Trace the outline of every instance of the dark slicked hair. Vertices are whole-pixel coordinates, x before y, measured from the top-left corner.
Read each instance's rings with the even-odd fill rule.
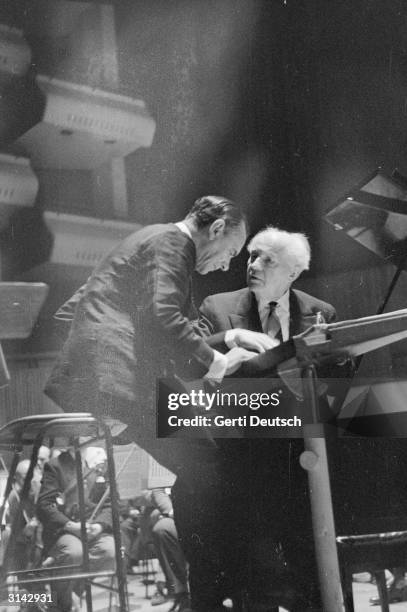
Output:
[[[218,219],[224,219],[227,230],[232,230],[240,225],[242,220],[246,226],[247,231],[248,230],[246,217],[240,207],[231,200],[220,196],[209,195],[199,198],[194,203],[186,218],[193,218],[199,230],[209,225]]]

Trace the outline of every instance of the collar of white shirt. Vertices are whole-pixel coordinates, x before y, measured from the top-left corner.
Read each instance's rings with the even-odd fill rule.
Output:
[[[185,223],[181,221],[174,224],[180,229],[180,231],[187,235],[192,239],[192,235],[188,227]]]
[[[289,322],[290,318],[289,295],[289,291],[287,291],[280,299],[276,301],[275,311],[278,318],[280,322],[283,341],[287,341],[289,338]],[[268,318],[270,310],[270,302],[274,300],[261,300],[258,305],[259,316],[262,323],[264,330],[264,322],[266,317]]]

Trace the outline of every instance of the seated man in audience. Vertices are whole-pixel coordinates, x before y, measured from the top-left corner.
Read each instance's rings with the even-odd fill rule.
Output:
[[[39,496],[37,511],[44,528],[43,536],[45,552],[48,556],[45,565],[79,565],[82,561],[83,553],[81,537],[81,529],[75,463],[73,453],[69,450],[62,453],[45,464],[42,484]],[[90,571],[113,570],[115,565],[115,553],[113,536],[111,534],[111,515],[109,500],[103,502],[102,497],[106,489],[105,472],[105,461],[106,455],[103,448],[89,447],[82,452],[83,462],[85,505],[85,515],[87,522],[87,532],[89,548]],[[74,584],[70,581],[55,581],[51,587],[53,606],[59,612],[70,612],[73,601],[77,603],[82,588],[82,584]]]

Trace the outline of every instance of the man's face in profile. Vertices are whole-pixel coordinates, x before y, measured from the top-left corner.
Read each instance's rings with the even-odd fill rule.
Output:
[[[197,253],[197,257],[196,270],[201,274],[206,274],[220,269],[224,271],[228,270],[232,258],[239,254],[245,243],[247,236],[245,223],[243,221],[236,227],[228,231],[224,226],[211,229],[214,224],[207,229],[207,239]]]

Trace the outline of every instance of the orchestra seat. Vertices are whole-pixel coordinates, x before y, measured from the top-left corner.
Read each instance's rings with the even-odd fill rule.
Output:
[[[11,491],[16,469],[25,446],[32,446],[30,465],[20,496],[21,501],[18,516],[14,517],[11,526],[11,534],[6,559],[1,576],[0,591],[7,594],[11,582],[13,589],[35,584],[43,584],[55,580],[71,580],[84,579],[86,586],[86,604],[88,612],[92,612],[92,603],[91,584],[94,579],[117,576],[117,590],[121,611],[126,612],[128,608],[128,598],[120,531],[119,504],[113,454],[112,437],[110,429],[104,420],[87,413],[59,413],[34,415],[14,420],[0,429],[0,449],[14,452],[3,500],[0,509],[0,519],[4,516],[7,499]],[[112,528],[115,547],[116,571],[93,572],[89,570],[89,558],[85,522],[85,512],[81,511],[83,558],[82,565],[73,567],[43,567],[21,571],[13,569],[13,533],[15,533],[28,496],[35,467],[37,463],[38,451],[44,439],[65,438],[74,447],[78,489],[79,507],[84,508],[84,486],[79,437],[88,437],[94,440],[104,440],[107,458],[107,469],[112,516]],[[110,583],[106,588],[111,589]]]

